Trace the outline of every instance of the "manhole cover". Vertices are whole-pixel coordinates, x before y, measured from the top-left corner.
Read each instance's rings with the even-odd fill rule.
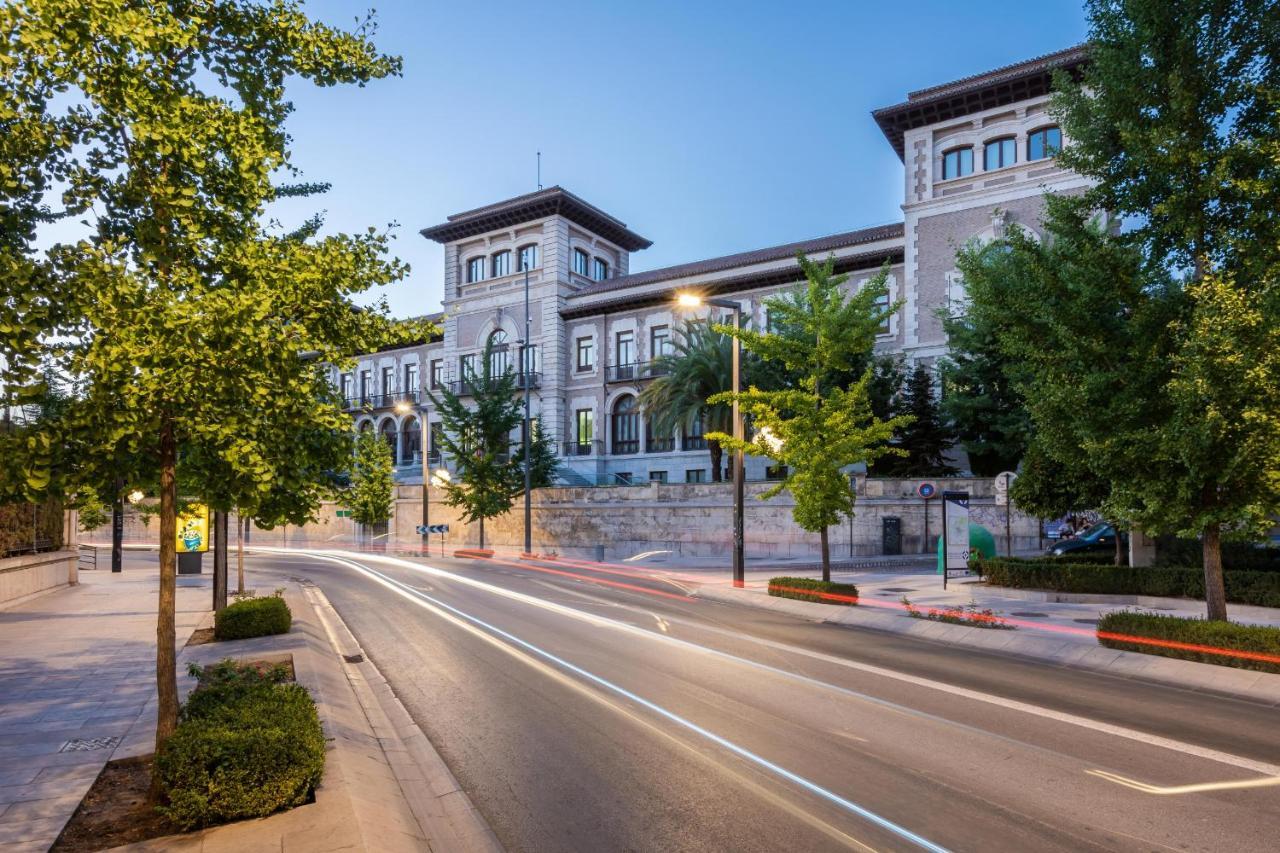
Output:
[[[1047,618],[1050,614],[1039,612],[1012,612],[1010,615],[1017,617],[1032,618]]]
[[[889,592],[905,592],[918,591],[913,588],[888,587],[883,589],[884,591]]]
[[[1077,623],[1086,624],[1090,624],[1095,625],[1099,624],[1099,619],[1074,619],[1073,621]]]
[[[95,738],[78,738],[67,741],[60,747],[59,752],[90,751],[115,748],[121,741],[120,735]]]
[[[363,662],[364,659],[362,654],[357,653],[353,654],[343,655],[345,661],[349,663],[358,663]]]

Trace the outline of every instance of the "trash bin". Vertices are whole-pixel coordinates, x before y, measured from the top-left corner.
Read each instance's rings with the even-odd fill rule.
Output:
[[[179,552],[177,555],[177,573],[181,575],[196,574],[202,574],[202,562],[203,552]]]
[[[901,555],[902,549],[901,518],[894,516],[882,517],[882,553],[886,555]]]

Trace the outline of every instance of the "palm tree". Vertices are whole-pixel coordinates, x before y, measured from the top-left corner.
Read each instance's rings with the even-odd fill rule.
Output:
[[[672,352],[654,359],[653,372],[659,376],[639,394],[639,400],[651,423],[654,435],[670,435],[677,426],[688,430],[701,419],[702,432],[731,432],[731,407],[727,404],[707,405],[706,400],[715,394],[732,390],[732,338],[716,331],[705,320],[685,320],[673,335]],[[712,481],[719,482],[722,478],[722,449],[719,443],[708,439],[707,444],[711,459]]]

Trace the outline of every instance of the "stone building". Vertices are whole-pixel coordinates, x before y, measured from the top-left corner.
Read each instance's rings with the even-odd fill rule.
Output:
[[[557,440],[563,481],[570,486],[712,480],[705,439],[696,425],[673,436],[654,435],[637,403],[637,394],[654,376],[653,360],[666,351],[685,312],[675,306],[676,293],[688,291],[736,300],[758,328],[766,325],[764,300],[798,283],[797,252],[819,260],[830,256],[855,289],[888,265],[890,302],[903,301],[879,337],[876,349],[930,362],[947,352],[939,312],[963,310],[964,286],[955,270],[956,249],[968,241],[998,238],[1011,223],[1037,232],[1045,193],[1079,192],[1086,180],[1057,166],[1053,155],[1066,141],[1045,110],[1054,70],[1077,71],[1086,59],[1081,46],[909,94],[905,102],[876,110],[872,116],[904,163],[903,221],[633,274],[630,255],[652,245],[623,222],[558,186],[455,214],[420,233],[445,248],[445,282],[440,339],[362,356],[353,372],[333,375],[359,428],[382,433],[395,449],[400,479],[420,479],[424,440],[429,465],[440,465],[436,413],[423,390],[448,386],[465,395],[464,373],[493,341],[495,369],[512,369],[531,390],[533,413]],[[747,479],[765,479],[770,473],[765,459],[749,459]],[[528,282],[529,334],[525,341],[526,269]]]

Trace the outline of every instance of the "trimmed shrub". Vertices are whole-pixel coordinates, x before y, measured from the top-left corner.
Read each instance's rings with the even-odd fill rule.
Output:
[[[1226,571],[1280,572],[1280,548],[1269,546],[1259,546],[1249,542],[1226,541],[1221,544],[1223,566]],[[1202,544],[1199,540],[1159,537],[1156,546],[1156,567],[1183,567],[1201,565],[1203,557]]]
[[[858,591],[856,585],[845,583],[827,582],[817,579],[793,577],[776,577],[769,580],[768,595],[773,596],[829,604],[852,606],[857,604]]]
[[[165,791],[167,803],[157,808],[179,828],[189,830],[229,821],[263,816],[306,802],[322,778],[325,755],[325,740],[313,700],[304,688],[296,684],[278,684],[262,681],[237,681],[195,691],[183,710],[181,722],[156,758],[155,771]]]
[[[1273,673],[1280,673],[1280,628],[1248,625],[1133,611],[1121,611],[1106,614],[1100,620],[1097,628],[1099,644],[1111,648]],[[1160,641],[1221,649],[1265,656],[1270,660],[1228,655],[1169,645],[1149,644],[1119,639],[1126,636],[1149,638]]]
[[[982,560],[979,570],[989,584],[1008,587],[1042,589],[1062,592],[1204,598],[1204,580],[1202,569],[1134,568],[1047,561],[1031,562],[1002,558]],[[1227,601],[1234,603],[1280,607],[1280,572],[1231,572],[1224,574]]]
[[[242,639],[288,632],[291,625],[291,613],[283,598],[276,596],[246,599],[229,605],[215,614],[214,634],[217,640]]]
[[[189,696],[180,713],[183,720],[207,716],[221,706],[233,703],[249,695],[288,681],[288,671],[284,665],[278,665],[262,671],[255,667],[228,659],[203,667],[192,663],[188,672],[199,680],[199,686]]]

